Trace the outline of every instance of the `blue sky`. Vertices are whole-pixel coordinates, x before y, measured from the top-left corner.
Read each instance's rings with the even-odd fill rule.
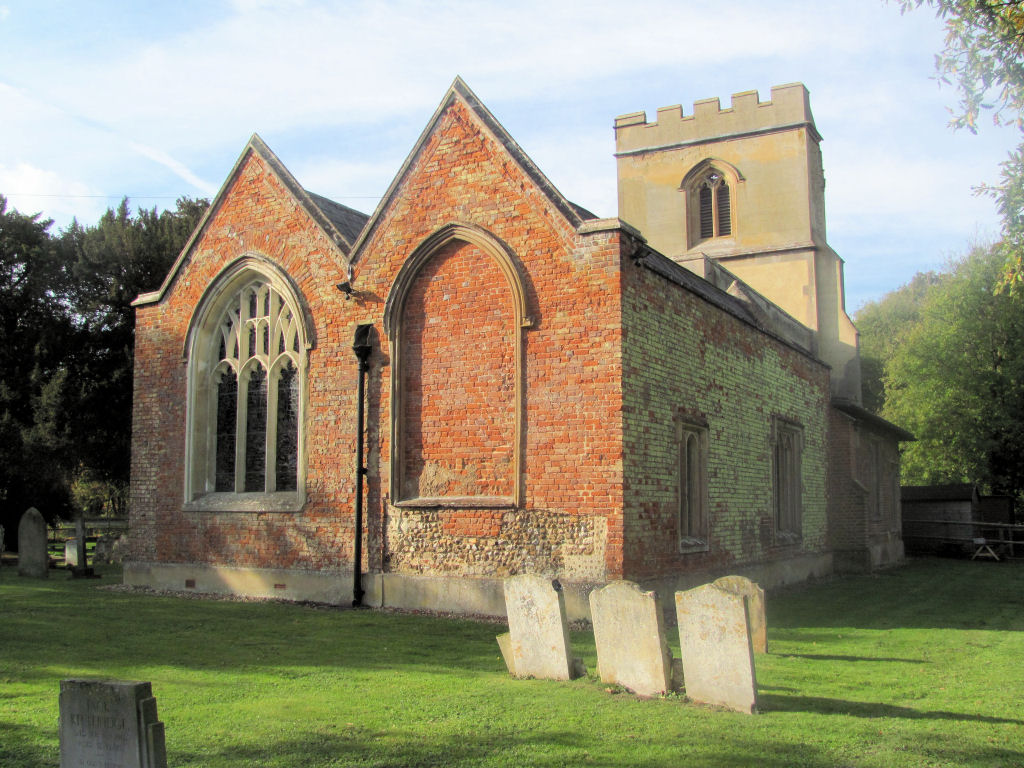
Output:
[[[972,185],[998,180],[999,163],[1019,138],[1015,130],[984,125],[977,136],[945,127],[957,94],[933,80],[933,55],[942,48],[943,28],[928,9],[901,16],[896,5],[873,0],[691,2],[687,0],[614,2],[396,0],[337,2],[294,0],[178,0],[171,2],[0,0],[0,190],[20,212],[41,212],[63,228],[73,217],[90,224],[127,194],[133,207],[171,207],[178,196],[213,196],[252,133],[257,131],[306,188],[370,213],[455,76],[460,74],[564,195],[602,216],[616,216],[613,118],[621,114],[680,103],[688,115],[695,100],[718,96],[726,107],[732,93],[755,89],[767,100],[772,85],[803,81],[823,140],[829,242],[846,261],[847,306],[850,312],[904,283],[917,271],[940,268],[972,243],[997,236],[998,220],[993,202],[972,194]]]

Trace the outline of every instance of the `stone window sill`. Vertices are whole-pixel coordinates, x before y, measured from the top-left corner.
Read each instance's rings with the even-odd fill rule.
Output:
[[[680,554],[700,553],[709,551],[709,546],[707,542],[701,539],[690,537],[685,537],[680,540],[679,549]]]
[[[777,531],[775,535],[775,544],[778,546],[799,546],[802,542],[802,536],[799,534],[787,531]]]
[[[305,494],[297,492],[253,493],[221,493],[205,494],[185,503],[182,508],[188,512],[300,512],[305,503]]]
[[[406,509],[515,509],[512,497],[478,496],[469,496],[467,497],[421,497],[393,502],[393,506]]]

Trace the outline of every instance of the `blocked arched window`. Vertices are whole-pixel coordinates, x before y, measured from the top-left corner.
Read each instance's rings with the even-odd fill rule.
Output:
[[[677,471],[677,523],[680,552],[707,551],[709,521],[707,507],[707,426],[676,419]]]
[[[393,502],[399,505],[492,507],[519,506],[521,499],[519,461],[523,444],[522,417],[523,388],[522,333],[529,326],[522,280],[511,253],[492,235],[472,225],[450,224],[428,237],[407,259],[395,280],[385,306],[384,323],[392,353],[391,485]]]
[[[202,508],[291,509],[301,505],[304,470],[302,416],[305,394],[307,335],[303,316],[290,284],[275,272],[259,269],[259,261],[245,260],[221,276],[206,294],[194,318],[188,341],[189,387],[187,446],[186,502]]]

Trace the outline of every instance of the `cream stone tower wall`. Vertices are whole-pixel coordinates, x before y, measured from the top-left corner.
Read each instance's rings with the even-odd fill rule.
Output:
[[[824,205],[824,176],[819,144],[821,139],[813,120],[806,87],[797,83],[772,88],[770,101],[761,102],[756,90],[733,94],[730,108],[722,109],[717,98],[695,102],[692,115],[684,115],[680,105],[658,109],[656,122],[648,123],[644,111],[621,116],[615,120],[619,217],[641,231],[651,246],[706,278],[706,257],[716,261],[814,332],[815,353],[832,367],[832,394],[837,397],[860,403],[860,373],[856,330],[845,311],[842,259],[827,244]],[[730,189],[732,232],[727,236],[700,240],[693,184],[712,167],[723,176]]]

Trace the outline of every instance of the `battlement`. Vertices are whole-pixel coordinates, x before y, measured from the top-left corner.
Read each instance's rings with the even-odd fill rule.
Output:
[[[616,149],[619,154],[721,139],[730,136],[740,136],[794,127],[807,127],[814,139],[820,141],[810,108],[808,91],[801,82],[772,87],[770,100],[762,102],[756,90],[732,94],[730,108],[722,109],[718,97],[695,101],[692,115],[684,115],[681,105],[658,108],[656,122],[649,123],[645,112],[635,112],[615,118]]]

